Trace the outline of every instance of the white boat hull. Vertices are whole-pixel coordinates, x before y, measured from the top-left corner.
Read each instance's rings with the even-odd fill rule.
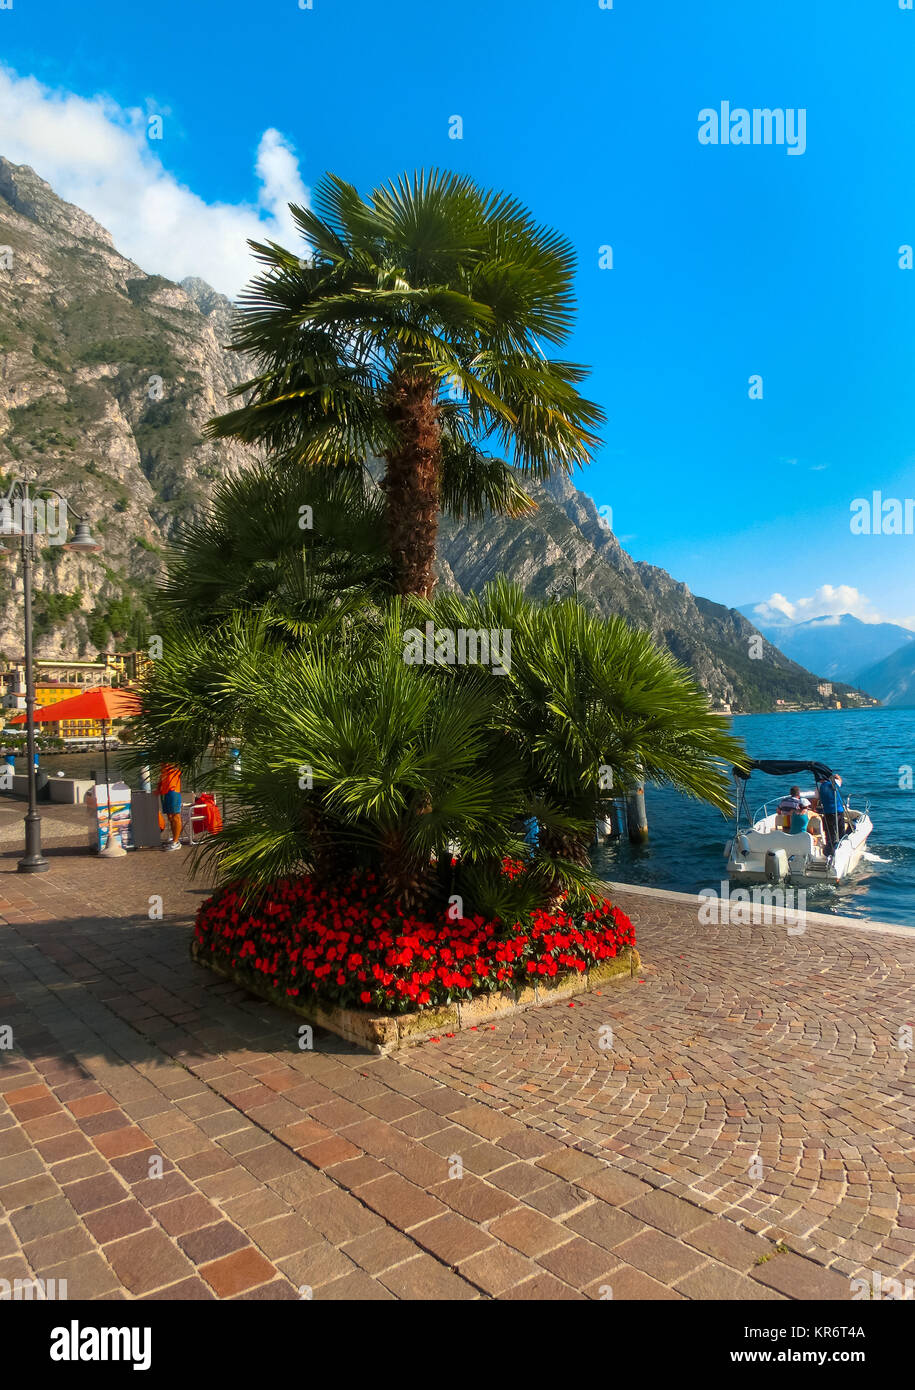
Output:
[[[738,882],[787,882],[805,887],[843,883],[853,874],[863,858],[867,840],[874,826],[866,812],[849,810],[848,817],[853,822],[850,832],[842,838],[830,854],[823,843],[806,832],[793,834],[778,828],[776,815],[768,815],[755,822],[751,829],[738,832],[727,848],[727,869],[730,880]]]

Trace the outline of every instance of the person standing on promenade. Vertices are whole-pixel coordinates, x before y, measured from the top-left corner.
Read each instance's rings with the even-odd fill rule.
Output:
[[[165,828],[165,818],[167,818],[171,833],[171,839],[162,847],[167,851],[174,851],[181,848],[181,777],[180,770],[172,764],[164,764],[161,769],[159,780],[157,786],[157,793],[160,797],[163,816],[159,818],[161,828]]]

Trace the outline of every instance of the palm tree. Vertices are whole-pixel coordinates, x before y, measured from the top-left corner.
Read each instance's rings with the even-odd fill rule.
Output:
[[[205,516],[184,528],[175,542],[158,606],[165,622],[187,620],[207,626],[217,625],[235,612],[257,612],[280,635],[293,642],[305,628],[333,612],[364,610],[392,593],[393,574],[384,534],[384,501],[375,483],[360,466],[345,468],[316,467],[306,472],[261,464],[219,482]]]
[[[743,746],[709,710],[708,699],[691,674],[645,632],[631,628],[621,618],[602,619],[571,597],[546,606],[530,601],[518,586],[501,577],[477,596],[444,595],[413,605],[440,627],[511,632],[510,674],[502,678],[504,733],[524,771],[529,811],[541,824],[541,850],[569,866],[586,864],[595,821],[610,791],[626,792],[646,780],[671,787],[727,812],[732,810],[729,771],[746,757]]]
[[[207,785],[231,798],[233,812],[221,834],[204,843],[198,858],[224,880],[244,880],[253,890],[287,874],[313,872],[324,882],[340,881],[357,868],[371,868],[406,910],[440,899],[447,880],[438,870],[451,864],[450,844],[459,841],[464,862],[491,864],[523,847],[513,829],[524,807],[520,770],[492,715],[501,696],[496,682],[481,671],[459,683],[448,672],[404,663],[402,603],[397,598],[376,622],[337,613],[305,628],[295,646],[277,638],[262,615],[237,615],[211,630],[174,628],[147,676],[133,762],[179,762],[200,788]],[[234,768],[226,750],[236,740],[242,749],[241,767]]]
[[[309,248],[305,258],[272,242],[249,244],[265,269],[241,295],[239,325],[230,346],[254,357],[259,374],[235,390],[246,404],[210,423],[209,434],[258,444],[285,463],[340,465],[374,456],[383,459],[389,545],[398,593],[428,595],[433,591],[438,511],[479,516],[492,511],[519,514],[532,506],[519,480],[526,475],[540,479],[589,461],[602,413],[578,393],[585,369],[545,355],[542,344],[559,345],[569,336],[573,318],[574,253],[565,238],[538,223],[517,201],[500,192],[484,191],[466,177],[433,169],[378,188],[365,200],[351,184],[329,174],[314,193],[314,210],[293,206],[291,212]],[[510,456],[512,465],[489,451],[492,444]]]

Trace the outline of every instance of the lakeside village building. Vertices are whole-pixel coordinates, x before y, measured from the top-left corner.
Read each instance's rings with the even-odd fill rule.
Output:
[[[36,709],[80,694],[93,687],[102,685],[128,687],[136,682],[149,662],[148,652],[141,651],[124,653],[101,653],[97,661],[71,661],[60,659],[34,659],[34,674]],[[25,663],[23,658],[6,661],[4,670],[0,671],[0,707],[5,725],[13,713],[25,711],[26,706]],[[77,744],[101,741],[103,732],[101,721],[92,719],[47,722],[42,729],[50,735]],[[6,730],[7,736],[14,732],[21,736],[23,725]]]

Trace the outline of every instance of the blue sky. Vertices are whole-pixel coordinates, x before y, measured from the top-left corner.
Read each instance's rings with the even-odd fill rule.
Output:
[[[606,410],[605,444],[579,485],[613,511],[614,528],[634,557],[663,566],[697,592],[733,606],[781,593],[806,617],[840,608],[915,624],[915,536],[851,534],[850,503],[878,488],[889,499],[915,496],[915,272],[898,269],[898,247],[915,243],[915,14],[892,0],[649,0],[617,0],[608,12],[594,0],[472,0],[434,6],[427,0],[316,0],[309,12],[292,0],[261,3],[159,0],[154,7],[18,0],[0,15],[0,58],[7,69],[7,102],[0,101],[0,152],[27,163],[113,228],[117,243],[150,271],[194,273],[224,284],[234,271],[217,260],[215,226],[240,245],[246,219],[282,218],[278,203],[331,168],[365,189],[405,169],[439,163],[511,191],[572,238],[580,257],[578,327],[568,353],[594,368],[588,389]],[[733,106],[805,109],[808,147],[799,157],[778,146],[701,146],[697,137],[699,111],[727,100]],[[162,193],[140,217],[133,186],[149,177]],[[163,140],[145,140],[145,116],[163,113]],[[763,400],[747,397],[752,374],[763,377]],[[463,140],[447,138],[452,115],[463,117]],[[613,246],[614,269],[598,268],[603,245]],[[155,219],[174,202],[165,232]]]

